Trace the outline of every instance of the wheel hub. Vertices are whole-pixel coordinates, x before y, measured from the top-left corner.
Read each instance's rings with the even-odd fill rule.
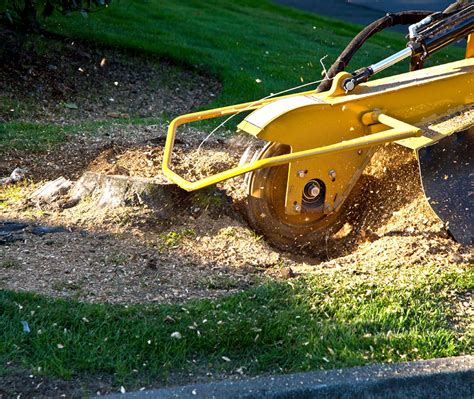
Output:
[[[293,250],[305,246],[317,247],[325,244],[328,236],[341,226],[339,215],[339,211],[328,214],[324,213],[325,186],[323,181],[316,178],[310,179],[304,187],[301,206],[298,214],[288,215],[285,210],[285,201],[288,172],[288,165],[281,165],[257,170],[251,173],[248,180],[247,215],[253,228],[264,235],[273,245],[285,250]],[[291,149],[285,145],[277,143],[269,143],[260,153],[258,158],[262,159],[289,153]]]

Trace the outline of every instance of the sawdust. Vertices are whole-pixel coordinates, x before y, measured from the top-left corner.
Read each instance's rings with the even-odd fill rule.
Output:
[[[15,198],[6,200],[0,208],[0,218],[4,220],[20,220],[32,223],[67,226],[70,232],[39,237],[25,233],[25,239],[0,248],[0,258],[10,260],[15,267],[3,268],[0,278],[0,287],[9,289],[39,292],[54,297],[66,297],[93,302],[129,303],[142,302],[177,302],[193,298],[210,298],[242,290],[249,286],[269,267],[276,264],[279,257],[265,242],[248,230],[239,214],[232,210],[231,199],[224,192],[213,190],[198,193],[195,197],[173,204],[173,219],[165,223],[150,210],[139,207],[127,207],[103,210],[87,199],[71,209],[60,210],[55,207],[34,208],[22,201],[46,181],[62,175],[76,179],[85,171],[141,177],[152,177],[158,181],[166,181],[161,171],[165,126],[116,126],[102,135],[72,137],[70,141],[44,154],[22,154],[25,166],[30,169],[30,180],[8,189],[16,191]],[[224,142],[220,139],[213,139],[199,152],[195,148],[203,138],[203,133],[190,129],[184,129],[184,139],[177,140],[176,169],[191,179],[201,178],[222,168],[230,167],[240,160],[238,151],[243,145],[240,137]],[[15,163],[15,153],[6,156],[3,162],[6,171]],[[7,190],[0,188],[0,198],[6,195]],[[255,250],[262,253],[257,258]],[[84,147],[89,150],[83,155]]]
[[[27,235],[24,241],[0,247],[2,259],[10,259],[15,267],[2,269],[0,286],[8,289],[33,291],[56,297],[67,297],[93,302],[130,303],[155,302],[179,302],[192,298],[216,297],[245,289],[265,276],[291,278],[301,273],[336,273],[341,268],[370,269],[384,263],[402,267],[419,267],[426,264],[436,264],[442,267],[465,267],[472,264],[471,248],[458,244],[450,238],[443,224],[432,211],[423,194],[418,174],[418,164],[412,151],[395,145],[387,145],[380,148],[364,172],[358,201],[351,206],[347,223],[335,238],[328,243],[323,255],[283,253],[271,247],[265,240],[249,229],[241,209],[242,177],[219,184],[217,188],[204,190],[171,204],[171,215],[167,221],[157,218],[151,210],[141,207],[98,209],[93,202],[83,201],[74,208],[62,210],[51,208],[38,209],[27,206],[21,200],[39,186],[44,179],[53,179],[62,174],[75,178],[87,170],[105,173],[162,179],[161,164],[166,126],[116,126],[105,135],[76,137],[63,145],[60,150],[44,155],[44,161],[36,159],[31,182],[17,185],[17,199],[8,199],[0,209],[0,218],[7,220],[23,220],[57,226],[66,226],[71,232],[38,237]],[[200,151],[195,150],[206,134],[189,128],[176,141],[175,170],[194,180],[237,164],[245,147],[255,142],[243,137],[227,140],[212,138]],[[90,157],[69,168],[59,168],[66,154],[80,160],[85,148],[93,148],[94,157]]]

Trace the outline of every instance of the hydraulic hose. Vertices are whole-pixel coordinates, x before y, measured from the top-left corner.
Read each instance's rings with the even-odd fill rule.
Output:
[[[409,30],[410,36],[410,40],[406,48],[382,60],[375,64],[360,69],[352,73],[352,77],[345,79],[342,86],[347,91],[352,91],[359,84],[367,81],[370,77],[404,59],[411,57],[411,61],[412,69],[418,69],[423,66],[423,62],[434,53],[452,43],[465,37],[474,30],[474,4],[465,6],[457,8],[454,12],[446,13],[439,12],[433,14],[419,22],[410,26]]]
[[[329,90],[333,78],[347,67],[350,61],[355,54],[369,38],[379,32],[396,25],[411,25],[416,23],[433,14],[433,11],[407,11],[396,13],[390,13],[370,24],[359,33],[347,46],[330,68],[323,80],[318,87],[316,91],[321,92]],[[442,14],[449,14],[454,13],[460,9],[472,3],[473,0],[457,0],[445,9]],[[423,64],[419,57],[416,56],[412,58],[411,65],[412,70],[421,68]]]
[[[330,68],[323,80],[317,88],[317,92],[322,92],[330,89],[332,80],[337,74],[345,69],[354,55],[370,37],[381,31],[393,26],[400,25],[410,25],[416,23],[434,13],[433,11],[404,11],[406,12],[392,13],[388,14],[381,18],[371,23],[358,34],[354,38],[347,46]]]

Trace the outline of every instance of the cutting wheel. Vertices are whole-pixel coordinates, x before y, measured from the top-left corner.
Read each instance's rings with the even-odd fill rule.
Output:
[[[247,206],[247,213],[250,223],[255,230],[265,236],[267,240],[280,249],[291,251],[305,247],[320,249],[324,248],[328,238],[343,225],[343,209],[339,210],[330,214],[324,214],[321,207],[315,207],[310,204],[304,205],[301,213],[297,215],[286,215],[285,210],[286,185],[288,173],[288,165],[281,165],[257,170],[251,173],[247,180],[248,187]],[[269,143],[260,153],[258,158],[262,159],[285,154],[290,152],[290,147],[277,143]]]

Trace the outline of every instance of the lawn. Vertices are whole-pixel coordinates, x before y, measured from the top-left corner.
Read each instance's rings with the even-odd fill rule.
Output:
[[[321,59],[327,56],[324,62],[327,69],[352,38],[362,27],[272,4],[267,1],[248,0],[235,2],[230,0],[207,1],[134,0],[126,2],[117,2],[104,12],[97,13],[87,18],[57,16],[46,21],[47,28],[62,35],[154,54],[218,76],[223,84],[223,91],[213,105],[225,105],[253,100],[307,82],[315,81],[321,78]],[[377,35],[367,43],[353,61],[352,70],[379,60],[405,47],[406,42],[402,35],[388,32]],[[449,48],[433,62],[463,57],[461,48]],[[395,65],[389,73],[407,71],[406,64]]]
[[[86,18],[80,15],[64,16],[57,14],[41,21],[44,28],[62,36],[119,48],[159,59],[171,60],[175,64],[216,76],[223,84],[222,92],[206,108],[250,101],[293,87],[321,79],[322,61],[327,69],[352,38],[362,27],[272,4],[267,1],[250,0],[235,2],[228,0],[214,2],[198,1],[134,0],[126,2],[115,2],[106,10],[91,14]],[[54,126],[29,124],[23,129],[14,123],[0,126],[0,147],[25,148],[24,142],[19,136],[29,139],[28,147],[43,149],[66,138],[65,129]],[[349,69],[354,70],[379,60],[406,46],[402,34],[386,32],[374,36],[354,58]],[[465,52],[460,48],[447,48],[433,58],[431,64],[462,58]],[[407,68],[406,62],[394,66],[380,75],[405,72]],[[20,109],[25,105],[6,103],[0,99],[0,110],[6,113],[9,108]],[[33,44],[42,51],[59,51],[57,46],[49,48],[47,43],[40,40]],[[82,126],[70,124],[66,130],[70,133],[82,131]],[[135,123],[147,124],[152,122],[141,119]],[[308,90],[318,85],[314,84],[303,90]],[[210,124],[206,121],[204,127],[210,128]],[[229,123],[230,129],[236,125]]]
[[[160,118],[136,118],[105,120],[86,122],[75,122],[64,124],[34,123],[36,122],[15,121],[0,123],[0,154],[5,151],[13,149],[22,151],[37,152],[44,151],[51,148],[67,139],[67,137],[78,133],[92,135],[100,128],[105,129],[113,127],[115,125],[152,125],[158,123],[163,123],[164,119]]]
[[[455,312],[448,302],[472,288],[474,278],[473,271],[433,266],[419,267],[397,267],[381,264],[374,270],[369,270],[360,265],[333,273],[329,272],[324,277],[306,276],[287,282],[267,282],[246,292],[218,300],[193,301],[179,305],[129,306],[94,305],[60,300],[52,300],[30,294],[7,292],[0,292],[0,358],[2,363],[11,362],[28,370],[66,378],[76,375],[112,374],[122,384],[133,386],[143,383],[166,384],[168,377],[175,381],[177,375],[199,375],[207,372],[223,375],[242,373],[249,375],[272,372],[282,373],[359,365],[376,362],[394,362],[456,355],[469,352],[472,344],[472,335],[458,333],[450,320]],[[23,332],[22,322],[27,322],[31,332]]]

